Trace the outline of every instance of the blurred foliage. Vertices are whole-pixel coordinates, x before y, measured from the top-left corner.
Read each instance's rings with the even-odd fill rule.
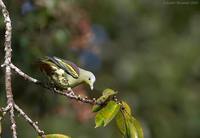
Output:
[[[34,0],[7,0],[6,3],[11,16],[13,28],[12,46],[13,48],[13,62],[19,67],[27,73],[38,79],[42,79],[35,63],[38,59],[47,55],[53,55],[67,59],[69,59],[83,67],[95,72],[97,79],[95,86],[98,91],[93,93],[89,93],[91,97],[98,97],[101,93],[97,93],[109,86],[120,92],[118,95],[127,101],[133,107],[135,116],[141,120],[144,131],[144,138],[181,138],[183,137],[196,138],[200,137],[200,112],[199,108],[200,104],[199,100],[200,96],[200,56],[199,51],[200,37],[200,2],[197,0],[198,4],[167,4],[168,0],[161,1],[135,0],[124,0],[122,1],[112,0]],[[61,133],[69,135],[76,138],[87,138],[91,137],[102,138],[114,138],[119,137],[116,128],[111,126],[104,128],[94,129],[91,121],[82,124],[75,120],[75,110],[71,106],[66,98],[52,94],[40,87],[30,83],[16,76],[13,80],[13,88],[16,101],[33,119],[38,121],[41,127],[48,133]],[[36,137],[34,132],[23,119],[17,118],[19,138]],[[1,68],[0,75],[1,106],[5,103],[5,96],[3,71]],[[3,137],[10,137],[10,131],[8,119],[2,120],[3,128]],[[3,38],[0,42],[0,61],[3,62]],[[2,16],[0,16],[0,26],[2,38],[4,35],[4,25]]]

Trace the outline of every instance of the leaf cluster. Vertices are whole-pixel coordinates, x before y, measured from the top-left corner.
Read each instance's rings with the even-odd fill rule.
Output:
[[[131,112],[131,109],[127,103],[123,101],[117,101],[112,98],[117,93],[111,89],[107,89],[103,91],[103,95],[99,98],[96,100],[104,103],[101,105],[94,105],[93,108],[93,112],[97,112],[96,116],[95,117],[95,124],[96,124],[95,128],[103,126],[104,127],[106,126],[115,118],[116,123],[119,130],[124,138],[143,138],[143,131],[141,126],[139,122],[133,116]]]

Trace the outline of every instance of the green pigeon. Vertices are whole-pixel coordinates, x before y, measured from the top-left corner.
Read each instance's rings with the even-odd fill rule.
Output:
[[[56,87],[57,88],[63,90],[69,90],[74,87],[82,83],[88,84],[90,87],[92,91],[94,87],[94,83],[96,79],[93,73],[79,67],[75,64],[67,60],[62,59],[54,56],[55,57],[46,57],[43,59],[41,59],[39,63],[41,71],[45,73],[48,77],[51,83],[55,85]]]

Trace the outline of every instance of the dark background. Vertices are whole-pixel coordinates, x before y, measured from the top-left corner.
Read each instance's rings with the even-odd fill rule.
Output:
[[[7,0],[6,4],[11,16],[13,31],[12,40],[13,56],[12,61],[25,72],[38,79],[44,80],[37,66],[38,59],[47,55],[53,55],[73,61],[83,68],[93,71],[96,75],[95,92],[91,92],[87,87],[83,86],[76,88],[77,93],[86,94],[91,97],[98,97],[105,88],[112,88],[119,92],[118,97],[128,102],[132,108],[135,116],[142,124],[146,138],[196,138],[200,137],[200,39],[200,4],[199,0],[173,0],[162,0],[158,1],[140,0],[32,0]],[[17,75],[13,75],[13,87],[14,97],[16,101],[33,120],[37,120],[40,126],[47,133],[61,133],[69,135],[75,138],[118,138],[120,136],[114,122],[105,128],[94,129],[94,119],[89,111],[90,107],[85,105],[77,104],[66,98],[52,93],[30,82],[24,80]],[[17,129],[19,138],[33,138],[37,135],[28,123],[21,118],[17,116]],[[1,106],[5,105],[4,70],[0,69],[0,101]],[[3,49],[5,27],[2,16],[0,18],[1,39],[0,44],[0,62],[3,63],[4,52]],[[10,124],[8,116],[4,120],[2,125],[3,129],[3,138],[10,137]]]

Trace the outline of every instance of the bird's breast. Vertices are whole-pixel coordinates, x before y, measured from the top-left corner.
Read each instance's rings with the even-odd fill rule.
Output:
[[[78,78],[76,79],[69,75],[67,75],[68,81],[70,87],[73,87],[81,83],[81,82],[80,78]]]

